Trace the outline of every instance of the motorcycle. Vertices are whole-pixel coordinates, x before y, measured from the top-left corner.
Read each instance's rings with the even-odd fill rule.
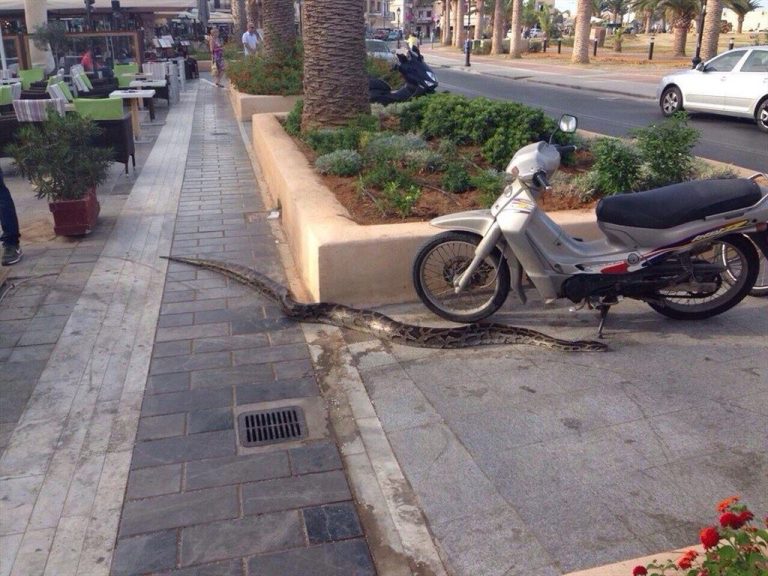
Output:
[[[414,46],[405,53],[396,53],[398,61],[393,67],[403,76],[405,84],[394,92],[389,84],[380,78],[369,77],[369,88],[370,102],[386,105],[397,102],[403,102],[415,97],[427,94],[434,93],[438,85],[437,79],[433,71],[426,63],[418,48]]]
[[[505,170],[513,179],[489,210],[475,210],[439,217],[431,221],[432,226],[449,230],[432,238],[418,251],[411,272],[418,297],[431,311],[448,320],[465,323],[480,321],[499,310],[512,289],[523,304],[527,299],[522,280],[524,273],[547,304],[562,298],[600,313],[598,334],[601,338],[609,309],[624,297],[644,301],[658,313],[674,319],[704,319],[731,309],[753,289],[759,269],[758,249],[768,258],[768,187],[757,184],[759,174],[747,179],[693,181],[651,190],[602,198],[596,209],[597,222],[602,238],[587,241],[569,236],[536,205],[559,166],[562,155],[576,150],[576,146],[553,144],[551,140],[530,144],[517,151]],[[566,114],[560,119],[558,130],[572,134],[577,128],[577,118]]]

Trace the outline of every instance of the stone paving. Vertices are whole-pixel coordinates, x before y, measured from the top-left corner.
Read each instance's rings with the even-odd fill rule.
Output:
[[[126,197],[105,198],[98,231],[77,241],[26,242],[24,266],[13,269],[16,285],[0,305],[0,373],[3,452],[0,465],[0,575],[67,574],[345,575],[376,574],[339,454],[328,426],[302,329],[283,318],[277,307],[218,274],[158,258],[165,253],[232,260],[251,265],[279,280],[285,276],[249,159],[225,93],[202,83],[169,110],[165,124]],[[234,426],[237,414],[248,409],[287,405],[304,405],[311,428],[309,440],[256,448],[238,448]]]

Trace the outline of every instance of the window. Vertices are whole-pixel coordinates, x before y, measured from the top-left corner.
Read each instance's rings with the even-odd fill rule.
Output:
[[[746,60],[742,68],[742,72],[747,72],[768,73],[768,51],[760,50],[753,50]]]
[[[747,51],[741,50],[737,50],[715,58],[706,65],[706,71],[728,72],[732,71],[735,66],[741,59]]]

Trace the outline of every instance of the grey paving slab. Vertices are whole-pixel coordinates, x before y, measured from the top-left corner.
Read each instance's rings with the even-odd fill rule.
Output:
[[[131,576],[144,573],[153,572],[175,567],[176,563],[176,548],[177,532],[173,530],[129,538],[122,539],[118,542],[112,567],[112,573],[116,576]]]
[[[346,541],[320,545],[304,549],[292,550],[253,557],[248,563],[249,573],[255,576],[300,576],[308,574],[315,576],[332,576],[338,574],[343,574],[353,576],[372,576],[376,574],[368,549],[364,540],[360,539]]]
[[[235,438],[233,430],[202,433],[190,436],[181,436],[141,442],[136,445],[131,465],[133,469],[187,461],[235,455]]]
[[[190,490],[219,486],[232,485],[263,480],[290,476],[291,472],[288,462],[288,458],[284,450],[271,453],[205,460],[190,462],[186,465],[185,487]]]
[[[244,484],[242,491],[243,509],[246,515],[260,514],[273,511],[305,507],[348,500],[351,496],[345,475],[340,471],[332,471],[281,479]]]

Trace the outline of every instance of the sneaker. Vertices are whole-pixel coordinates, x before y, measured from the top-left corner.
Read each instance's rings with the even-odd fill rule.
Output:
[[[9,266],[19,262],[22,258],[23,253],[19,245],[3,245],[2,266]]]

